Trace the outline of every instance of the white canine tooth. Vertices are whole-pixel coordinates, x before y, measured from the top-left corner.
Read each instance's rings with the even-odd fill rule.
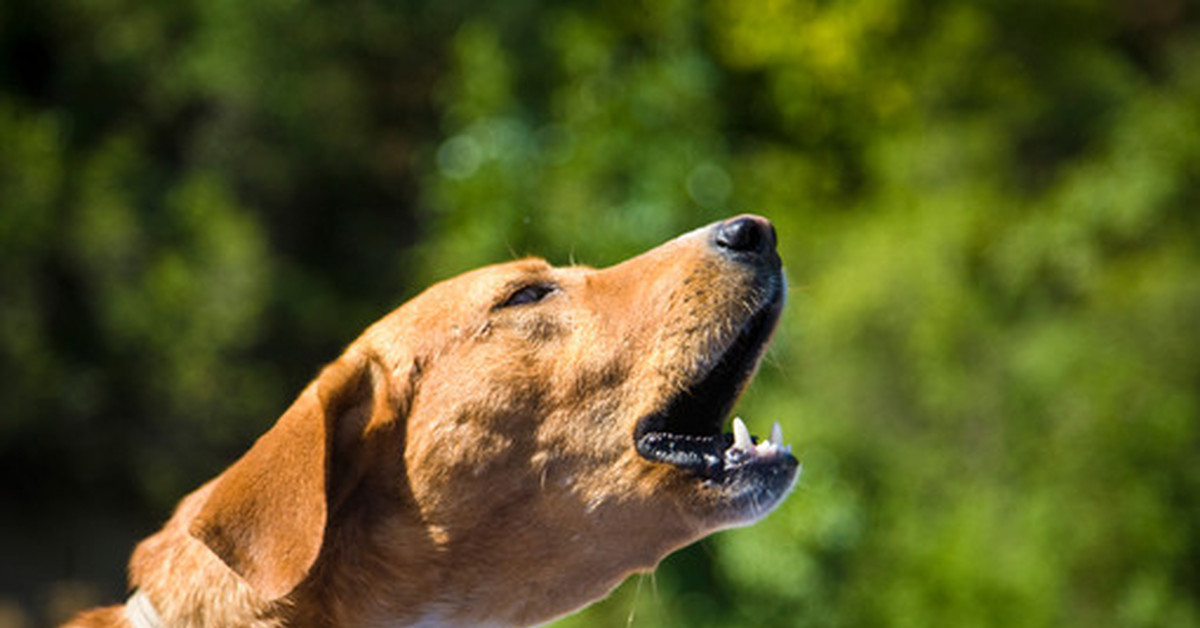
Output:
[[[755,448],[750,435],[750,434],[745,424],[740,417],[735,417],[732,422],[732,426],[734,438],[733,447],[737,449],[748,450]]]
[[[776,421],[773,425],[769,441],[776,445],[782,446],[783,444],[782,429],[779,423]]]

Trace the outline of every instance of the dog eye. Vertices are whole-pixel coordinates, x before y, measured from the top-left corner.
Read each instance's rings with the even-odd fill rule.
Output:
[[[542,300],[558,289],[555,285],[539,283],[527,285],[520,288],[514,292],[496,308],[502,308],[536,303]]]

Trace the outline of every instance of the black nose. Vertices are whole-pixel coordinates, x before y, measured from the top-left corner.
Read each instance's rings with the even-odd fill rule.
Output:
[[[758,216],[742,215],[730,219],[720,224],[716,230],[715,239],[716,245],[734,252],[751,253],[764,253],[775,249],[776,243],[776,235],[773,225],[766,219]]]

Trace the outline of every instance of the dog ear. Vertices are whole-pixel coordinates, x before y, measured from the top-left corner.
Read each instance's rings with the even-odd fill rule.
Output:
[[[352,490],[367,464],[353,451],[361,445],[368,425],[387,420],[397,411],[383,369],[375,359],[350,351],[322,371],[269,431],[258,440],[247,453],[217,478],[210,494],[188,530],[266,599],[275,600],[288,594],[306,578],[320,554],[331,514]]]

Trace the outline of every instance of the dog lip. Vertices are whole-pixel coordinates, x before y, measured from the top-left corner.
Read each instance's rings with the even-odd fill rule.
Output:
[[[656,432],[645,433],[637,442],[638,452],[655,461],[668,463],[689,471],[705,479],[723,482],[731,475],[751,468],[773,466],[794,467],[798,464],[791,452],[791,447],[783,443],[782,431],[778,423],[774,424],[770,437],[764,441],[751,436],[741,418],[733,418],[733,433],[702,436]]]
[[[723,472],[724,452],[732,443],[732,437],[727,435],[700,436],[657,431],[648,432],[636,440],[636,448],[640,455],[649,460],[666,463],[692,472],[705,478],[716,478]]]

